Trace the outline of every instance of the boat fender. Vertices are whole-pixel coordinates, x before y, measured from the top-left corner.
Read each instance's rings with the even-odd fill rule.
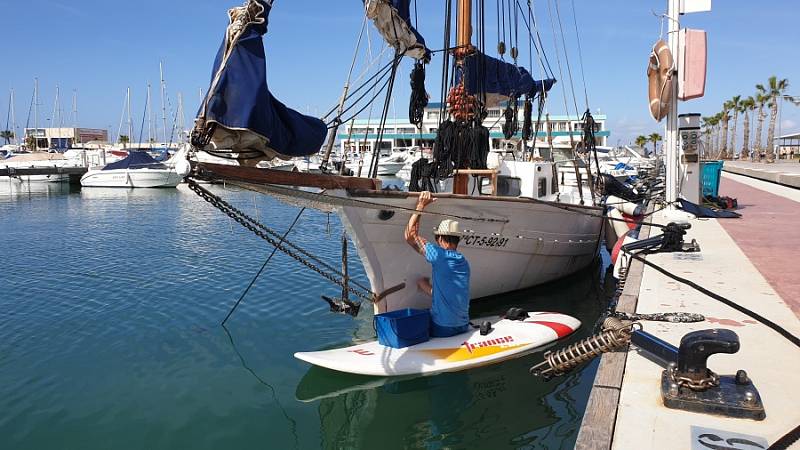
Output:
[[[634,202],[630,202],[617,196],[609,195],[606,200],[607,205],[615,207],[623,213],[633,216],[640,216],[643,212],[643,206]]]
[[[625,219],[621,213],[616,208],[610,208],[607,214],[609,221],[614,230],[614,234],[616,235],[618,239],[621,239],[624,234],[628,232],[629,228]]]
[[[529,317],[526,310],[518,307],[511,307],[506,313],[504,317],[509,320],[514,320],[521,321]]]
[[[191,165],[188,161],[184,159],[180,159],[175,165],[175,169],[178,175],[184,177],[188,176],[191,171]]]
[[[614,246],[611,253],[611,258],[612,264],[616,264],[618,258],[621,251],[621,248],[627,237],[627,233],[619,237]]]
[[[658,40],[654,45],[649,58],[649,62],[647,71],[648,81],[649,109],[652,117],[659,123],[667,114],[672,100],[674,61],[673,56],[666,42],[662,40]]]
[[[483,337],[487,335],[493,330],[492,325],[490,321],[483,321],[480,326],[480,333]]]
[[[622,215],[629,229],[636,229],[640,224],[643,219],[643,215],[631,215],[623,213]]]

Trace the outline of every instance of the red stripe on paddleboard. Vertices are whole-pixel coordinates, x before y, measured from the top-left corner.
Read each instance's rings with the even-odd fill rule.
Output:
[[[542,325],[550,328],[555,331],[559,339],[571,334],[574,330],[570,327],[561,323],[556,322],[544,321],[530,321],[525,323],[530,323]]]

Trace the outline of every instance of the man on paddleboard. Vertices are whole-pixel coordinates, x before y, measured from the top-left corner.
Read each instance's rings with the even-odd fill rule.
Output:
[[[420,214],[416,213],[411,216],[405,231],[405,239],[410,246],[425,257],[432,266],[432,280],[424,277],[418,281],[418,287],[432,297],[431,316],[431,336],[436,337],[446,337],[463,333],[469,330],[469,304],[470,300],[469,289],[470,267],[465,257],[457,249],[461,235],[458,222],[450,219],[443,220],[434,232],[435,243],[429,242],[419,235],[419,224]],[[420,193],[416,208],[420,212],[434,200],[428,190]]]

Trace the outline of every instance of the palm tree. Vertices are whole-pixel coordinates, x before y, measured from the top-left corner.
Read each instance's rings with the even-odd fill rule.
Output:
[[[727,101],[723,103],[723,108],[721,112],[722,116],[721,118],[722,128],[722,145],[720,153],[720,159],[728,159],[728,132],[730,117],[729,113],[733,105],[731,101]]]
[[[701,119],[702,131],[704,136],[703,149],[703,153],[708,153],[711,149],[711,137],[713,129],[713,117],[702,117]]]
[[[743,125],[744,130],[743,133],[743,146],[740,155],[740,159],[746,159],[750,154],[749,142],[750,134],[750,127],[749,112],[754,110],[755,106],[755,99],[751,96],[743,100],[740,103],[741,110],[744,114]]]
[[[741,104],[741,97],[742,96],[738,95],[733,97],[730,101],[731,109],[733,113],[733,126],[731,132],[731,136],[730,155],[731,159],[735,159],[737,154],[736,143],[737,132],[738,114],[740,112]]]
[[[0,131],[0,138],[5,139],[6,143],[6,144],[10,144],[11,140],[14,139],[15,135],[13,131],[9,130],[2,130],[4,131]]]
[[[129,143],[130,140],[128,136],[126,135],[120,135],[118,138],[118,142],[122,144],[124,149],[125,147],[126,149],[126,144]]]
[[[647,139],[654,144],[653,153],[655,156],[656,152],[656,148],[657,142],[662,140],[662,136],[660,134],[656,133],[651,133]]]
[[[711,141],[707,153],[706,157],[711,158],[711,155],[717,155],[718,151],[719,151],[718,147],[719,123],[720,125],[719,115],[715,114],[709,118],[709,123],[711,127],[710,131],[711,137]]]
[[[775,127],[778,111],[778,104],[780,99],[789,86],[788,80],[784,79],[778,80],[776,76],[771,76],[768,80],[766,91],[767,96],[770,98],[770,121],[768,131],[766,155],[767,163],[773,163],[775,159],[774,150],[774,137]]]
[[[34,151],[38,149],[37,141],[35,137],[31,135],[30,135],[25,138],[26,148],[31,151]]]
[[[763,122],[766,117],[764,111],[764,107],[769,105],[770,97],[766,94],[763,85],[756,85],[757,91],[755,97],[754,97],[756,105],[758,109],[757,116],[757,122],[756,133],[754,137],[754,152],[757,158],[753,158],[760,161],[760,154],[763,149],[762,140],[761,141],[762,136]]]
[[[723,150],[723,146],[721,142],[722,135],[723,113],[719,112],[715,115],[716,131],[716,141],[715,150],[716,150],[715,154],[717,159],[720,158]]]
[[[635,145],[639,147],[644,148],[644,145],[648,142],[648,138],[642,135],[640,135],[636,137],[635,141]]]

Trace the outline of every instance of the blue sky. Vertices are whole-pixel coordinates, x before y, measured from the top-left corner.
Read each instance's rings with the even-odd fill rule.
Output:
[[[5,126],[8,90],[15,88],[17,121],[23,127],[28,113],[34,77],[40,78],[40,124],[52,116],[56,83],[61,87],[63,113],[68,116],[73,89],[78,93],[80,126],[117,129],[127,86],[133,88],[135,124],[141,121],[146,85],[149,81],[157,91],[160,59],[165,62],[168,95],[174,112],[177,92],[183,92],[189,124],[199,102],[199,90],[207,87],[211,65],[227,21],[226,10],[239,1],[140,0],[135,2],[87,0],[2,0],[3,17],[0,21],[0,40],[3,44],[3,62],[0,66],[0,128]],[[589,101],[592,110],[608,115],[612,144],[628,142],[637,135],[664,130],[651,119],[647,111],[646,63],[651,46],[659,36],[660,20],[652,14],[666,9],[666,0],[575,0]],[[714,11],[684,16],[682,25],[709,31],[709,64],[706,97],[680,104],[681,112],[698,112],[707,115],[718,111],[723,101],[737,94],[752,95],[755,83],[763,83],[772,74],[790,79],[789,93],[800,95],[800,60],[797,49],[800,33],[795,23],[800,7],[795,0],[750,1],[738,0],[714,0]],[[267,40],[269,86],[276,98],[303,112],[320,115],[338,101],[362,20],[360,0],[275,0]],[[442,47],[443,0],[419,0],[419,28],[432,48]],[[580,109],[584,106],[571,0],[558,0]],[[534,1],[541,34],[553,68],[557,72],[547,1]],[[406,117],[410,60],[401,69],[392,115]],[[784,103],[782,111],[783,132],[800,131],[800,108]],[[556,86],[548,109],[551,114],[565,113],[561,88],[568,88],[570,106],[572,101],[568,80],[563,79]],[[487,2],[487,48],[496,47],[495,0]],[[432,61],[427,87],[433,99],[439,97],[440,54]],[[527,60],[527,46],[521,47],[522,60]]]

